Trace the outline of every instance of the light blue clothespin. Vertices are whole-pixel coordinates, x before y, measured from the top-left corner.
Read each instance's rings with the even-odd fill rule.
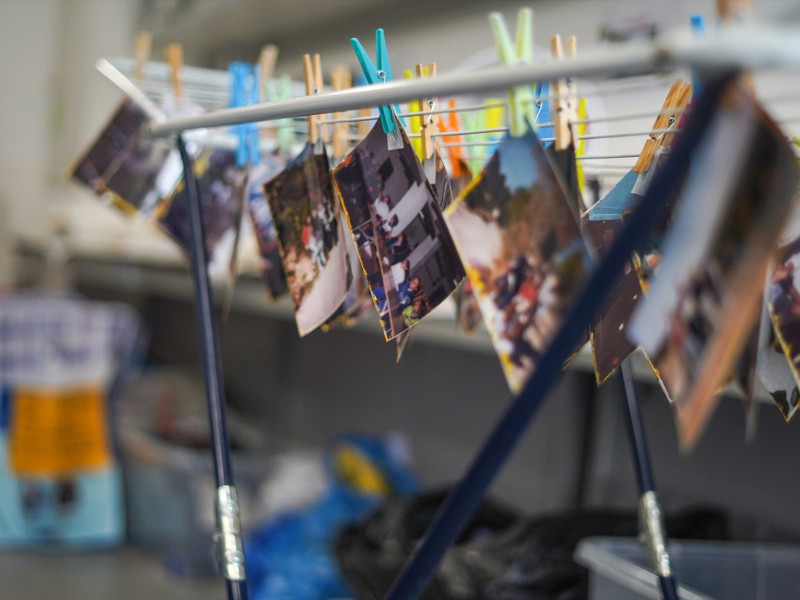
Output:
[[[228,69],[231,76],[230,107],[241,107],[254,102],[258,102],[257,75],[250,64],[242,62],[232,62]],[[260,160],[260,154],[258,130],[255,124],[247,123],[233,126],[233,131],[238,139],[236,154],[237,166],[242,167],[251,162],[255,164]],[[251,92],[248,99],[248,84]]]
[[[489,19],[500,60],[503,65],[514,65],[531,63],[533,58],[532,10],[528,8],[523,8],[518,11],[516,40],[513,44],[503,17],[499,12],[493,12],[489,14]],[[509,89],[509,129],[511,135],[516,137],[524,135],[528,129],[528,123],[532,124],[536,121],[534,90],[529,84]]]
[[[699,38],[706,38],[707,34],[704,16],[697,14],[690,17],[691,30],[694,37]],[[696,69],[692,69],[692,80],[693,94],[695,99],[699,98],[702,90],[702,85]]]
[[[554,130],[552,126],[544,127],[539,127],[539,124],[548,120],[550,114],[549,105],[549,83],[545,81],[538,85],[534,95],[535,99],[534,105],[535,109],[535,115],[533,124],[537,129],[537,134],[540,139],[551,139],[554,135]]]
[[[376,58],[377,68],[372,62],[365,49],[357,38],[351,38],[350,42],[356,55],[368,84],[376,84],[392,81],[392,73],[383,29],[376,29]],[[380,118],[384,132],[388,134],[396,130],[391,106],[386,105],[379,107]],[[393,105],[396,113],[400,112],[399,105]],[[405,126],[404,121],[399,117],[401,125]]]
[[[291,153],[296,141],[293,119],[280,119],[276,121],[278,149],[284,153]],[[291,79],[289,75],[283,75],[279,81],[279,86],[274,79],[268,79],[265,83],[265,93],[267,100],[271,102],[284,99],[292,98]]]

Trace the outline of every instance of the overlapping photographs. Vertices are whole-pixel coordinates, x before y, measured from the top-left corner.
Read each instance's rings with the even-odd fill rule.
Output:
[[[264,194],[264,184],[275,176],[283,169],[285,162],[277,157],[267,155],[258,164],[251,167],[248,179],[246,203],[262,262],[262,274],[272,299],[277,299],[288,291],[288,287],[282,266],[277,234],[271,210]]]
[[[392,339],[415,324],[449,296],[463,278],[464,271],[442,217],[436,197],[427,181],[423,169],[402,130],[402,147],[389,151],[388,138],[378,122],[371,131],[334,171],[334,177],[358,250],[361,263],[387,340]]]
[[[209,261],[209,271],[212,277],[224,274],[233,275],[236,246],[242,217],[247,171],[237,165],[234,153],[223,150],[203,150],[194,162],[194,169],[202,211],[206,250]],[[189,250],[191,238],[186,190],[181,184],[172,196],[160,204],[155,214],[157,222],[167,232],[185,249]]]
[[[724,94],[705,137],[694,152],[693,168],[685,182],[680,182],[673,225],[665,238],[661,263],[644,301],[638,306],[628,329],[632,342],[641,344],[655,364],[668,395],[676,401],[681,443],[688,447],[696,441],[716,402],[715,394],[727,379],[758,318],[762,287],[752,283],[765,280],[768,257],[774,248],[797,184],[798,168],[794,155],[776,126],[748,93],[733,85]]]
[[[775,324],[769,308],[765,302],[761,321],[756,368],[757,375],[772,399],[786,420],[790,420],[800,406],[800,392],[795,374],[775,333]]]
[[[562,322],[566,312],[590,267],[590,260],[566,194],[536,135],[530,132],[522,137],[506,137],[478,177],[446,213],[446,220],[467,269],[467,273],[512,393],[518,393],[535,368],[540,357]]]
[[[338,227],[336,203],[333,196],[328,159],[324,149],[317,155],[312,144],[307,144],[298,156],[289,163],[284,171],[264,185],[264,193],[272,213],[280,246],[283,267],[290,295],[294,303],[296,323],[301,336],[308,334],[331,318],[339,309],[348,292],[346,243]]]
[[[97,194],[110,193],[115,205],[126,213],[137,211],[148,214],[155,208],[158,202],[172,193],[180,180],[182,171],[177,153],[168,139],[142,136],[142,129],[147,121],[147,115],[131,101],[124,101],[119,106],[103,130],[85,153],[71,169],[71,178],[87,186]]]
[[[767,292],[767,303],[771,320],[781,352],[795,378],[796,383],[800,381],[800,192],[793,200],[794,208],[782,234],[772,271]]]

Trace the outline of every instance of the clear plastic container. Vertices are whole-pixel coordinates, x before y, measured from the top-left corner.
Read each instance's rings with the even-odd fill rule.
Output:
[[[670,546],[674,571],[680,586],[679,595],[682,600],[788,600],[800,597],[800,547],[784,545],[719,542],[673,541]],[[657,579],[641,547],[634,538],[587,538],[577,546],[575,560],[590,570],[589,600],[636,600],[645,599],[660,600],[661,594]]]

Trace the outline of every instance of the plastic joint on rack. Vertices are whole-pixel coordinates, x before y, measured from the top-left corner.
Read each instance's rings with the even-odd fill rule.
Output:
[[[225,578],[231,581],[246,581],[245,563],[241,530],[238,495],[234,486],[224,485],[217,488],[215,500],[215,509],[216,531],[214,535],[214,541],[218,563],[221,571]]]
[[[644,548],[650,561],[659,577],[667,578],[672,576],[672,570],[670,557],[667,546],[664,521],[661,509],[655,492],[651,490],[641,494],[638,507],[639,530],[639,542]]]

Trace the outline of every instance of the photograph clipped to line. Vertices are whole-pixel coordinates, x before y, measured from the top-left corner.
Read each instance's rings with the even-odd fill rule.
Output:
[[[462,259],[511,391],[517,394],[534,370],[543,352],[560,326],[576,292],[583,283],[591,263],[576,220],[559,178],[535,134],[531,130],[523,137],[506,136],[475,182],[446,211],[445,217]]]
[[[177,152],[169,139],[142,135],[142,129],[148,120],[146,114],[131,101],[125,101],[120,104],[107,124],[85,153],[70,170],[71,178],[87,186],[98,194],[109,194],[114,205],[125,213],[139,211],[144,214],[150,214],[159,202],[171,194],[181,179],[182,169]]]
[[[328,159],[323,145],[318,154],[313,144],[307,144],[298,156],[291,160],[284,170],[264,185],[264,192],[275,223],[285,277],[295,309],[295,318],[300,335],[304,336],[323,324],[337,312],[346,296],[348,288],[346,242],[341,235],[337,223],[337,205],[333,196]]]
[[[766,302],[762,307],[762,316],[760,324],[758,350],[756,364],[756,375],[785,419],[789,421],[800,406],[800,393],[796,376],[791,367],[780,343],[775,333],[774,322]]]
[[[234,153],[223,150],[203,150],[193,163],[202,211],[206,250],[209,262],[208,268],[211,276],[216,278],[226,275],[230,278],[234,275],[236,246],[242,218],[247,171],[237,165]],[[182,182],[171,197],[160,203],[155,213],[156,222],[184,248],[188,250],[191,239],[186,191]]]
[[[282,158],[272,155],[262,156],[258,164],[251,166],[248,178],[246,198],[247,209],[253,228],[261,260],[263,278],[272,299],[277,299],[289,290],[283,270],[275,225],[269,205],[264,194],[264,184],[280,172],[285,167],[285,162]]]
[[[437,199],[413,150],[401,128],[402,142],[401,148],[390,150],[387,136],[378,122],[362,141],[334,171],[334,178],[358,250],[361,263],[387,340],[392,339],[415,324],[449,296],[464,277],[464,271],[452,240],[445,225]]]
[[[684,448],[694,446],[716,404],[716,394],[729,377],[759,318],[763,286],[756,283],[765,281],[769,259],[789,211],[798,176],[797,160],[777,127],[749,94],[733,83],[725,92],[704,138],[694,152],[693,167],[685,181],[675,182],[678,190],[673,224],[665,237],[660,265],[649,286],[646,298],[638,305],[627,332],[632,342],[641,344],[656,366],[667,395],[675,401],[680,442]]]

